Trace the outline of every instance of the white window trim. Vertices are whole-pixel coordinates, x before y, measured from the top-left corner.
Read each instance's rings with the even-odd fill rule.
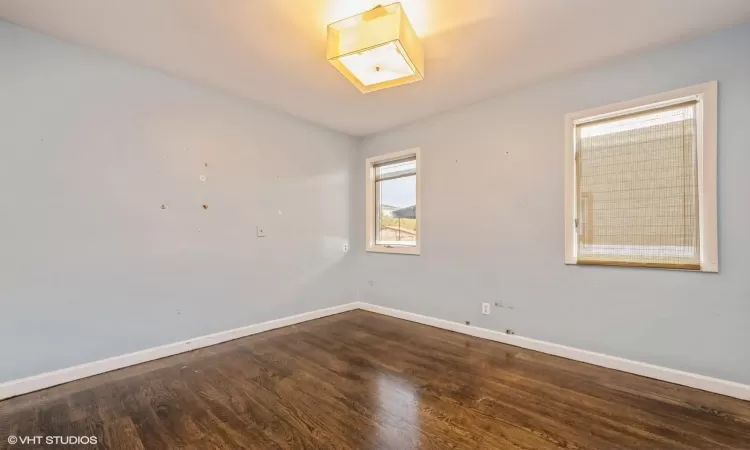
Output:
[[[577,264],[577,235],[574,224],[576,207],[575,180],[575,137],[574,129],[577,124],[650,109],[656,107],[680,103],[686,100],[694,99],[698,101],[697,112],[697,131],[699,137],[697,141],[699,204],[701,272],[718,272],[717,197],[717,82],[713,81],[693,86],[573,113],[566,114],[564,120],[565,132],[564,185],[565,199],[564,206],[565,250],[565,264]]]
[[[366,173],[365,177],[366,185],[366,194],[365,204],[366,212],[365,216],[366,224],[366,242],[365,247],[367,252],[414,255],[420,255],[421,238],[422,208],[420,201],[420,182],[421,178],[420,159],[420,148],[410,149],[369,158],[366,161]],[[375,245],[376,230],[375,227],[376,223],[375,198],[375,174],[374,165],[406,158],[412,156],[416,157],[416,204],[415,209],[417,220],[417,236],[416,245],[403,246],[393,245]]]

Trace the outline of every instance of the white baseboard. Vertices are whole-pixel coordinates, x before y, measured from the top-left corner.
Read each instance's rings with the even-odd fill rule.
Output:
[[[221,332],[92,362],[16,380],[0,383],[0,400],[28,393],[84,378],[236,339],[295,324],[356,309],[360,309],[473,336],[617,370],[746,400],[750,400],[750,386],[742,384],[603,354],[515,335],[508,335],[501,332],[361,302],[355,302]]]
[[[473,326],[366,303],[358,302],[355,307],[365,310],[431,326],[520,347],[591,364],[707,391],[745,400],[750,400],[750,385],[743,384],[663,367],[557,344]]]
[[[0,383],[0,400],[43,389],[80,379],[131,366],[232,340],[303,322],[352,310],[359,308],[355,302],[309,312],[230,330],[215,333],[187,340],[113,357],[16,380]]]

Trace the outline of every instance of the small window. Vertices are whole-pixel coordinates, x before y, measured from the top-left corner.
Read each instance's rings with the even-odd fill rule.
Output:
[[[574,114],[566,115],[566,263],[665,268],[717,272],[718,268],[716,217],[716,82]]]
[[[419,191],[419,149],[413,149],[368,159],[366,163],[366,218],[367,250],[375,252],[410,254],[419,254],[419,209],[418,205]]]

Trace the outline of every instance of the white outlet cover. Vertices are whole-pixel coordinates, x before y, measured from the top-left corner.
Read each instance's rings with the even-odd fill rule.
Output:
[[[257,226],[256,227],[256,236],[259,237],[265,237],[265,231],[263,227]]]
[[[348,250],[348,244],[344,244],[343,247],[343,252],[347,252]]]
[[[206,180],[206,176],[204,175],[200,175],[199,179],[201,180],[199,181],[205,182]]]
[[[488,303],[482,303],[482,307],[481,312],[486,315],[490,314],[490,304]]]

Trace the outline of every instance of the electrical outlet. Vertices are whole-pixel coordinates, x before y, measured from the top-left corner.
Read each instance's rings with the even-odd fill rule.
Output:
[[[343,252],[348,252],[348,244],[344,244],[343,247]]]
[[[266,236],[264,228],[260,226],[256,226],[256,236],[259,237],[264,237]]]
[[[490,313],[490,304],[488,303],[482,303],[481,306],[481,310],[482,314],[487,315],[491,314]]]

